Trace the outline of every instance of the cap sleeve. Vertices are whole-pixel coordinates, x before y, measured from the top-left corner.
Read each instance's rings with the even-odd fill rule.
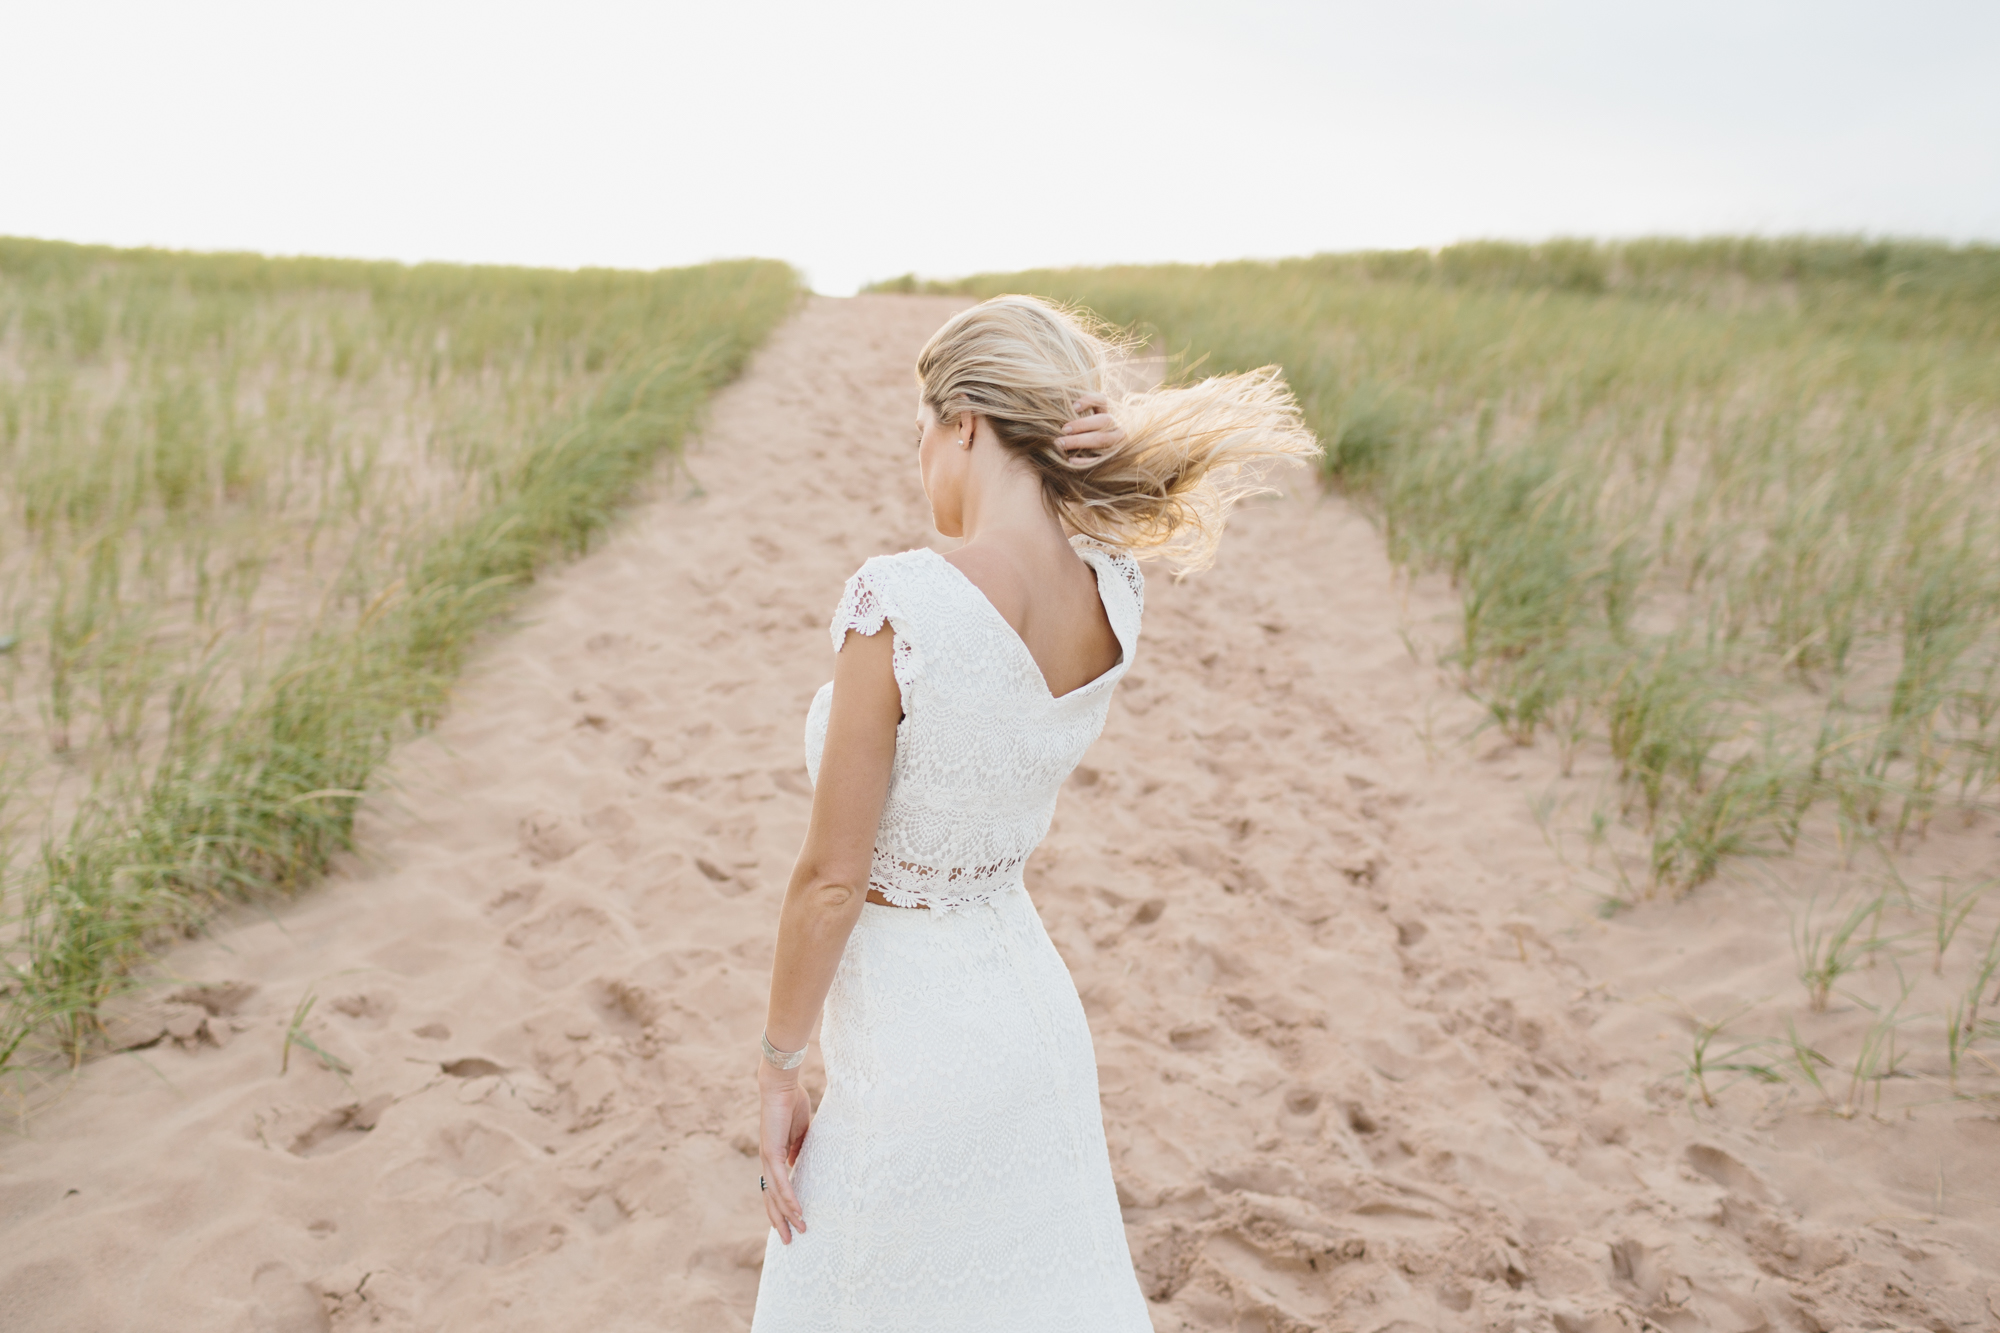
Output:
[[[1128,662],[1135,652],[1143,616],[1145,579],[1139,564],[1129,552],[1081,536],[1072,538],[1072,545],[1097,573],[1107,616]]]
[[[893,632],[892,669],[898,684],[905,716],[910,712],[913,691],[922,671],[917,631],[901,593],[901,568],[894,557],[877,557],[868,560],[846,583],[829,628],[834,651],[840,652],[850,630],[872,637],[887,623]]]
[[[886,590],[880,586],[884,581],[879,570],[871,569],[875,562],[871,560],[846,581],[841,598],[832,617],[830,631],[833,649],[837,652],[843,647],[847,633],[852,629],[867,637],[877,633],[891,616],[890,599]]]

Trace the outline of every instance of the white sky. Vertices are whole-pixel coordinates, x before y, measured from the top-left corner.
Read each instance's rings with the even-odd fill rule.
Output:
[[[0,234],[192,248],[462,261],[654,267],[750,253],[792,260],[824,292],[911,270],[934,276],[1047,264],[1216,259],[1502,237],[1814,230],[2000,240],[2000,5],[1990,0],[1726,0],[1373,0],[1215,0],[868,3],[714,0],[709,3],[146,3],[0,0]]]

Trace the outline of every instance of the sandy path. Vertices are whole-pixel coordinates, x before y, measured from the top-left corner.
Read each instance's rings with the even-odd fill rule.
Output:
[[[808,810],[799,739],[806,700],[831,669],[823,627],[843,579],[864,557],[930,539],[907,440],[913,350],[956,303],[924,297],[813,301],[720,399],[688,486],[640,508],[601,551],[547,581],[523,626],[485,653],[445,725],[396,760],[400,797],[369,816],[358,862],[274,917],[243,916],[166,960],[181,986],[120,1031],[158,1045],[93,1063],[0,1154],[0,1329],[716,1331],[746,1326],[763,1244],[748,1096],[777,901]],[[1153,581],[1142,653],[1028,880],[1083,995],[1099,1042],[1107,1123],[1135,1253],[1161,1330],[1520,1328],[1579,1330],[1873,1326],[1981,1327],[1986,1282],[1952,1241],[1806,1217],[1761,1164],[1784,1155],[1765,1135],[1687,1116],[1664,1049],[1615,1050],[1601,1034],[1629,1016],[1531,903],[1560,885],[1559,868],[1525,811],[1519,761],[1438,744],[1470,707],[1408,653],[1398,630],[1442,613],[1442,593],[1398,591],[1371,527],[1341,504],[1289,498],[1244,512],[1215,571],[1186,585]],[[287,1018],[309,986],[321,997],[306,1031],[354,1069],[347,1082],[299,1051],[277,1072]]]

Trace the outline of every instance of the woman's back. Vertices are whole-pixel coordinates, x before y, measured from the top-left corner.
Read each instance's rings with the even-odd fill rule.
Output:
[[[1143,603],[1143,576],[1131,557],[1078,539],[1073,547],[1095,572],[1100,611],[1116,652],[1112,665],[1057,695],[1026,641],[981,589],[943,555],[921,549],[869,560],[850,581],[830,628],[837,647],[851,629],[867,636],[888,623],[895,635],[892,663],[903,706],[889,791],[879,823],[869,886],[897,905],[947,910],[983,900],[1019,881],[1022,864],[1047,831],[1061,785],[1102,729],[1113,688],[1136,652]],[[808,770],[816,780],[831,704],[831,686],[818,693],[807,718]]]
[[[1123,650],[1105,609],[1094,566],[1077,558],[1073,548],[1052,550],[1039,546],[977,542],[945,556],[991,603],[1027,647],[1051,696],[1064,695],[1102,676],[1120,661]]]

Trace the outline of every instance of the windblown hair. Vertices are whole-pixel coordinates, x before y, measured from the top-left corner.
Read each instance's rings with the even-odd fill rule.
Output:
[[[1146,391],[1118,392],[1114,376],[1132,346],[1089,314],[1024,295],[1002,295],[958,314],[934,335],[918,357],[917,375],[924,400],[944,423],[955,423],[967,412],[987,417],[1000,441],[1036,468],[1051,508],[1073,531],[1140,556],[1168,556],[1181,574],[1205,568],[1213,561],[1228,512],[1242,498],[1272,490],[1264,481],[1270,463],[1315,457],[1321,452],[1277,366]],[[1126,439],[1114,450],[1074,454],[1061,448],[1061,427],[1073,418],[1080,393],[1105,392]]]

